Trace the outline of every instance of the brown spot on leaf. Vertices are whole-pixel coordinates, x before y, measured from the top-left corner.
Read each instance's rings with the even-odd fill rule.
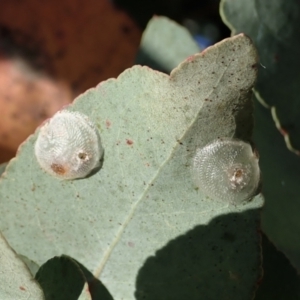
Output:
[[[107,129],[111,127],[111,122],[108,120],[106,120],[106,127]]]
[[[132,145],[133,143],[134,142],[130,139],[126,139],[127,146],[128,145]]]
[[[129,247],[134,247],[136,245],[134,243],[129,241],[128,244]]]

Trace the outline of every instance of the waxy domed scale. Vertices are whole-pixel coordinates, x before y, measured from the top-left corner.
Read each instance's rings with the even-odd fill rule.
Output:
[[[81,113],[64,110],[58,112],[41,127],[35,145],[35,155],[42,169],[52,175],[61,179],[75,179],[85,177],[100,165],[100,160],[103,154],[103,149],[101,143],[100,136],[97,129],[87,116]]]
[[[220,138],[210,143],[202,148],[197,149],[196,153],[193,160],[192,170],[195,183],[199,189],[206,195],[214,199],[221,200],[234,204],[242,203],[252,198],[257,191],[260,180],[260,172],[257,155],[252,150],[251,145],[240,140],[227,138]]]

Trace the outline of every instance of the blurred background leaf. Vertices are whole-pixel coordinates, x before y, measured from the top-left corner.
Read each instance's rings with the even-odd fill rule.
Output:
[[[199,52],[201,52],[199,46],[193,37],[189,34],[187,29],[181,26],[177,23],[165,17],[154,17],[149,22],[142,36],[139,51],[138,51],[135,63],[137,64],[146,65],[152,68],[169,74],[178,64],[186,59],[190,56]]]
[[[260,70],[255,88],[259,93],[261,101],[269,106],[277,108],[273,112],[273,117],[276,124],[284,134],[288,148],[293,149],[300,150],[300,100],[299,96],[300,92],[300,62],[299,58],[300,48],[300,29],[299,25],[300,15],[300,6],[298,0],[292,0],[288,1],[282,0],[265,1],[251,0],[242,0],[240,1],[230,0],[221,1],[220,11],[224,21],[232,31],[232,35],[243,32],[252,38],[259,52],[260,61],[263,66]]]
[[[262,238],[262,244],[263,266],[263,277],[261,281],[258,289],[256,293],[255,300],[265,300],[269,299],[276,300],[287,299],[292,300],[296,300],[300,299],[300,280],[299,276],[296,271],[282,252],[277,250],[275,246],[274,246],[263,233]]]

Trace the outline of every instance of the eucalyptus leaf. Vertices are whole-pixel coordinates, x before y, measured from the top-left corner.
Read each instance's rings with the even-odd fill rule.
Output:
[[[277,250],[275,246],[270,242],[264,234],[262,236],[262,245],[263,265],[264,275],[261,283],[256,293],[255,300],[278,299],[283,299],[296,300],[300,299],[300,276],[290,263],[285,255],[281,251]]]
[[[300,100],[299,96],[300,92],[300,62],[299,58],[300,48],[300,28],[299,24],[300,16],[300,6],[298,0],[291,0],[287,1],[283,0],[264,1],[258,0],[221,0],[220,10],[223,20],[229,27],[234,35],[241,32],[245,33],[251,37],[257,48],[262,66],[258,75],[258,80],[255,88],[259,93],[261,101],[271,107],[277,107],[273,112],[273,116],[277,126],[285,135],[287,145],[291,150],[295,149],[300,150]]]
[[[182,61],[194,54],[200,52],[200,48],[187,29],[166,17],[154,16],[149,22],[142,36],[140,47],[136,59],[136,64],[146,65],[157,70],[168,73],[178,65]]]
[[[2,235],[0,233],[0,295],[0,299],[13,299],[40,300],[44,299],[43,293],[37,282],[34,281],[29,271],[26,267],[24,263],[20,260],[18,256],[10,247]]]
[[[300,243],[299,239],[300,225],[299,219],[300,203],[300,190],[299,181],[300,159],[286,148],[285,144],[280,134],[273,125],[270,111],[258,104],[255,107],[255,121],[254,139],[258,150],[260,154],[260,166],[262,171],[263,193],[266,202],[262,212],[262,229],[279,250],[283,251],[295,267],[300,270]]]
[[[204,195],[193,183],[190,167],[197,148],[203,146],[219,137],[234,137],[250,141],[252,131],[252,88],[256,79],[257,65],[257,53],[249,38],[242,34],[223,41],[188,59],[173,70],[169,76],[146,67],[136,66],[123,72],[117,79],[111,79],[84,93],[67,109],[87,114],[99,130],[105,153],[102,167],[96,174],[80,180],[63,181],[46,174],[39,166],[34,156],[34,146],[39,130],[22,145],[16,158],[8,165],[6,175],[0,180],[0,228],[11,244],[17,251],[40,264],[56,255],[66,254],[79,261],[104,283],[115,300],[134,298],[134,292],[141,292],[136,284],[137,277],[146,260],[160,249],[199,226],[205,230],[205,226],[218,217],[229,214],[246,214],[247,233],[239,240],[239,227],[231,225],[235,218],[227,219],[215,234],[219,242],[223,241],[222,236],[226,236],[224,243],[237,237],[240,242],[235,250],[246,253],[247,258],[236,256],[247,276],[238,272],[239,268],[233,269],[227,259],[218,259],[218,266],[228,277],[239,282],[240,274],[243,278],[238,289],[230,288],[230,299],[252,299],[257,280],[260,276],[259,238],[257,232],[257,223],[263,200],[260,194],[247,204],[233,205],[221,199],[213,200]],[[204,297],[208,285],[215,290],[219,283],[217,276],[215,280],[201,282],[204,287],[198,294]],[[231,247],[224,247],[222,258],[235,257]],[[200,265],[202,257],[200,252],[193,262]],[[197,285],[190,295],[194,298]],[[145,295],[144,299],[149,299],[152,295]]]
[[[35,277],[36,274],[40,267],[37,263],[29,259],[25,256],[21,255],[19,255],[19,257],[25,264],[29,270],[32,276]]]

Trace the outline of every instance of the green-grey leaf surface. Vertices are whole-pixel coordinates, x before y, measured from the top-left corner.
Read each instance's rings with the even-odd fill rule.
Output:
[[[158,16],[154,16],[149,22],[142,36],[140,48],[136,58],[136,64],[147,65],[155,69],[168,73],[177,66],[177,65],[188,57],[196,53],[200,52],[200,48],[187,29],[166,17]]]
[[[44,298],[43,293],[37,282],[34,281],[29,271],[26,267],[24,263],[20,260],[17,254],[13,251],[4,238],[0,233],[0,299],[16,299],[20,300],[24,299],[29,300],[43,300]]]
[[[79,261],[101,279],[115,300],[124,299],[133,299],[136,288],[135,283],[138,274],[146,259],[170,241],[192,230],[195,226],[206,225],[218,216],[255,210],[256,214],[248,220],[249,230],[256,234],[245,234],[236,251],[247,251],[250,245],[256,249],[245,259],[238,261],[250,271],[244,272],[238,292],[233,288],[230,299],[240,299],[240,295],[248,295],[242,299],[252,299],[255,283],[260,275],[258,237],[256,233],[258,210],[264,202],[259,195],[246,205],[230,205],[222,200],[211,200],[195,188],[190,170],[191,161],[196,149],[219,137],[237,137],[249,140],[251,133],[251,92],[256,76],[257,54],[251,42],[244,34],[223,41],[190,58],[181,64],[169,76],[146,67],[136,66],[123,72],[117,79],[111,79],[88,91],[77,99],[68,109],[81,111],[90,117],[99,129],[105,153],[102,169],[92,176],[81,180],[61,181],[43,172],[37,163],[33,153],[33,148],[39,130],[23,144],[16,158],[10,162],[0,182],[0,227],[15,250],[40,264],[56,255],[66,254]],[[230,275],[231,269],[226,259],[219,259],[220,268]],[[205,292],[208,282],[198,291],[205,299]],[[211,288],[216,288],[219,281],[209,281]],[[201,259],[201,254],[195,257],[195,266]],[[222,257],[233,256],[231,252],[222,254]],[[234,278],[239,278],[233,270]],[[226,236],[226,225],[223,232]]]
[[[29,270],[32,276],[35,277],[36,274],[40,267],[37,263],[32,260],[27,258],[26,256],[18,254],[19,258],[23,261]]]
[[[233,35],[241,32],[245,33],[251,37],[257,47],[262,65],[258,75],[258,80],[255,88],[259,93],[265,103],[276,108],[276,112],[273,116],[277,126],[280,127],[285,134],[287,145],[290,149],[294,148],[300,150],[300,62],[299,58],[300,48],[300,28],[299,24],[300,16],[300,6],[298,0],[274,0],[270,1],[254,0],[222,0],[220,9],[223,20],[231,29]]]

